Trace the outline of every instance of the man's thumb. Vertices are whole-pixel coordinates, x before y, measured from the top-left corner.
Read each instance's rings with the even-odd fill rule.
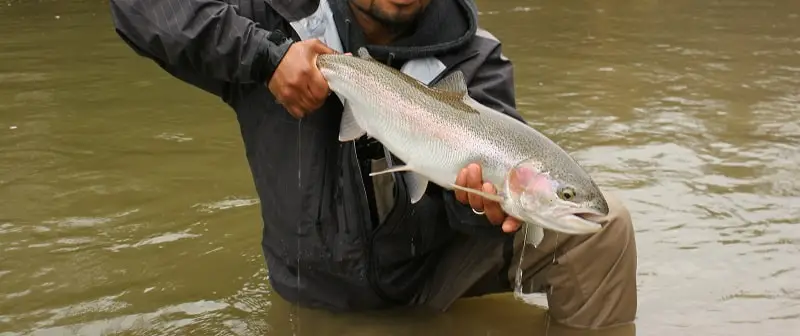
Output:
[[[322,42],[321,41],[317,39],[312,45],[314,51],[320,54],[326,54],[335,53],[335,51],[330,48]]]

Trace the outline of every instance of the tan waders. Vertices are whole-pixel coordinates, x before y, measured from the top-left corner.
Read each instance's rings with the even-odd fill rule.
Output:
[[[428,306],[441,311],[445,310],[456,300],[461,297],[515,289],[517,272],[521,269],[523,293],[544,292],[547,296],[550,316],[555,320],[568,326],[580,328],[603,328],[633,322],[637,309],[637,293],[636,289],[637,255],[633,226],[629,213],[622,203],[612,195],[606,194],[609,203],[610,213],[603,221],[604,228],[596,234],[573,236],[547,231],[541,244],[536,249],[532,245],[522,246],[524,230],[517,231],[512,249],[509,243],[504,249],[504,242],[509,239],[462,236],[446,254],[429,284],[413,303]],[[511,254],[511,265],[504,265],[503,253]],[[499,279],[505,272],[508,279]],[[495,288],[499,282],[503,288]]]

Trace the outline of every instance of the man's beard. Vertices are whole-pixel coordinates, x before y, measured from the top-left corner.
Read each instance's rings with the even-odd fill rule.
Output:
[[[388,15],[375,6],[374,1],[371,1],[369,8],[363,8],[354,2],[353,3],[354,7],[380,24],[392,33],[401,33],[406,31],[413,27],[416,23],[419,15],[419,13],[415,13],[414,16],[397,18]]]

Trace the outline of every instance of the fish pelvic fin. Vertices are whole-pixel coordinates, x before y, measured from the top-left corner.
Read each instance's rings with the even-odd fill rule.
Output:
[[[484,192],[480,190],[464,187],[454,184],[450,184],[451,189],[459,190],[475,194],[491,201],[501,203],[504,201],[502,197],[498,195],[494,195],[489,193]]]
[[[366,131],[361,128],[358,124],[349,103],[346,101],[344,101],[344,107],[340,124],[339,141],[344,142],[356,140],[366,134]]]
[[[411,203],[414,204],[418,202],[424,195],[426,191],[429,180],[425,177],[417,173],[413,172],[408,173],[404,174],[404,178],[409,195]]]
[[[406,165],[392,167],[378,172],[371,172],[368,176],[372,176],[390,173],[401,172],[407,173],[403,175],[409,197],[412,204],[417,203],[424,195],[428,185],[429,179],[413,171],[411,166]]]
[[[525,225],[525,243],[532,245],[536,248],[542,241],[544,237],[544,230],[541,226],[532,224],[527,222],[523,225]]]

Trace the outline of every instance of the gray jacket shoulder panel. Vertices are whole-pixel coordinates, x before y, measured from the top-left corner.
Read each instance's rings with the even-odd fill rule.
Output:
[[[475,37],[468,47],[478,55],[459,67],[464,69],[465,74],[472,75],[467,77],[470,96],[481,103],[520,120],[524,118],[516,111],[514,74],[512,62],[503,55],[502,44],[499,40],[486,30],[479,29]]]

